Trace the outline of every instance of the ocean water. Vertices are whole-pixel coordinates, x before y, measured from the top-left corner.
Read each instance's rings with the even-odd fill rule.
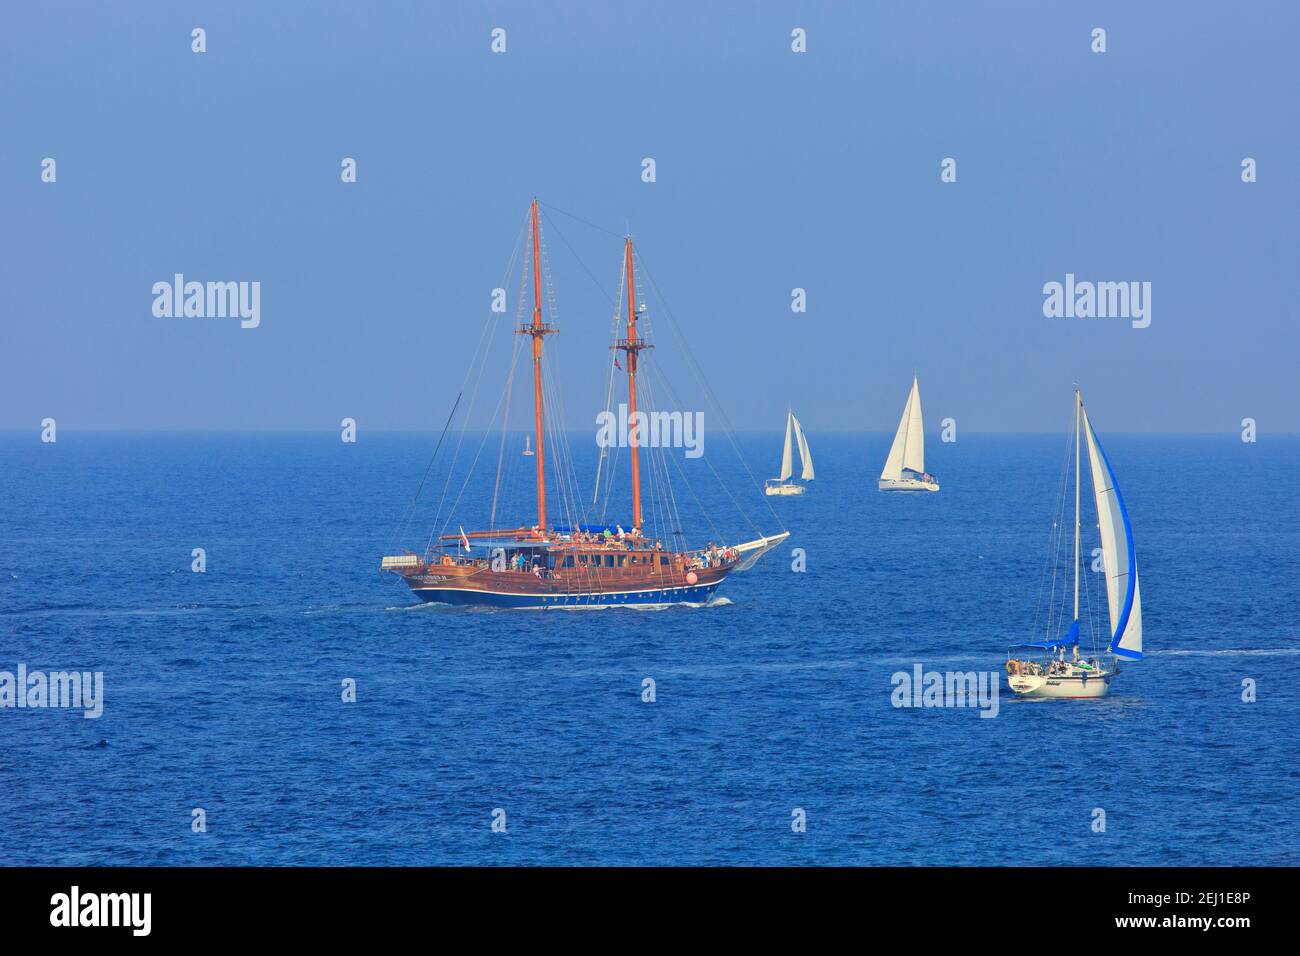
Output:
[[[684,466],[691,490],[678,497],[692,545],[714,535],[746,538],[745,510],[766,533],[788,527],[790,541],[752,572],[731,578],[712,607],[582,612],[483,611],[418,605],[398,580],[375,571],[428,463],[433,436],[365,434],[352,446],[332,434],[61,434],[52,446],[29,434],[0,435],[0,669],[103,671],[104,716],[86,720],[78,710],[0,710],[0,863],[20,864],[1295,864],[1300,846],[1300,516],[1294,482],[1300,467],[1300,438],[1266,436],[1247,446],[1234,436],[1101,435],[1128,501],[1141,570],[1147,659],[1124,668],[1108,700],[1020,703],[1003,694],[994,719],[972,708],[894,709],[891,676],[901,669],[1000,671],[1008,644],[1031,637],[1065,446],[1064,436],[963,435],[955,445],[930,439],[927,463],[944,484],[939,495],[880,495],[874,487],[889,435],[811,435],[819,475],[806,497],[763,500],[721,444]],[[423,547],[445,486],[455,498],[463,471],[443,482],[436,472],[400,541]],[[779,434],[738,437],[760,480],[777,461]],[[470,482],[450,530],[481,517],[493,491]],[[575,471],[591,487],[591,435],[573,436]],[[528,502],[525,460],[501,490]],[[191,572],[192,550],[206,549],[207,573]],[[192,809],[206,811],[207,833],[191,832]],[[356,680],[357,702],[341,701],[343,679]],[[1243,679],[1257,681],[1257,701],[1242,702]],[[793,809],[806,811],[807,832],[792,832]],[[494,809],[505,810],[506,832],[491,832]],[[656,701],[641,701],[644,678],[655,680]],[[1106,832],[1094,832],[1095,809],[1105,810]]]

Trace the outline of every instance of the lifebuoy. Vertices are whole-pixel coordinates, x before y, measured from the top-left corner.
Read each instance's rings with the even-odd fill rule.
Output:
[[[453,564],[453,559],[449,556],[444,556],[442,559],[442,565],[449,566]]]

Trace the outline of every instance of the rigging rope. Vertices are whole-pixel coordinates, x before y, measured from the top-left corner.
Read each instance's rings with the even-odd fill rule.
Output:
[[[489,519],[489,529],[495,528],[495,517],[498,501],[504,457],[504,447],[507,433],[514,376],[522,340],[522,336],[516,336],[513,344],[511,364],[507,379],[505,402],[496,476],[491,509]]]
[[[466,416],[459,433],[456,448],[435,514],[430,536],[430,543],[437,528],[451,483],[470,418],[476,406],[478,390],[486,364],[490,334],[500,323],[490,317],[485,323],[478,343],[467,367],[462,387],[463,392],[477,364],[477,375]],[[525,214],[503,276],[502,287],[503,289],[518,257],[530,216]]]
[[[669,326],[678,340],[680,350],[685,357],[688,369],[692,372],[706,397],[712,404],[724,424],[724,433],[749,477],[752,485],[763,501],[773,519],[782,530],[786,530],[783,521],[767,499],[757,479],[749,467],[735,440],[731,423],[709,386],[706,379],[696,363],[670,307],[641,256],[634,249],[634,256],[655,295],[663,306],[665,314],[669,320]]]
[[[429,462],[421,480],[403,518],[389,539],[386,550],[391,550],[394,543],[404,535],[416,508],[419,497],[436,460],[443,441],[461,400],[463,392],[458,394],[452,409],[449,414]]]

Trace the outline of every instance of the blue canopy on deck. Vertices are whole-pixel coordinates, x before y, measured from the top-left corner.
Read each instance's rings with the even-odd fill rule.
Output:
[[[1051,641],[1022,643],[1010,646],[1009,650],[1025,649],[1050,650],[1062,647],[1070,647],[1078,644],[1079,627],[1078,622],[1074,621],[1066,635]]]

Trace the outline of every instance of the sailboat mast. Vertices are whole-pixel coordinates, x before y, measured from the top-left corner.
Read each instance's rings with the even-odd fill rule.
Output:
[[[634,529],[642,529],[642,512],[637,423],[637,402],[636,379],[638,354],[642,349],[654,347],[637,340],[636,326],[637,310],[635,296],[632,240],[629,235],[625,241],[625,269],[627,280],[627,299],[628,305],[627,338],[618,341],[614,348],[626,352],[629,389],[629,410],[630,430],[629,434],[633,515],[632,520]]]
[[[540,254],[538,204],[535,198],[531,206],[531,221],[533,254],[534,304],[532,322],[518,330],[519,334],[531,335],[534,372],[536,457],[537,529],[544,533],[547,528],[545,482],[545,450],[543,430],[543,406],[541,372],[541,361],[544,336],[558,331],[542,321],[540,285]]]
[[[1079,617],[1079,575],[1080,553],[1080,428],[1081,395],[1076,387],[1075,420],[1075,428],[1076,446],[1075,450],[1076,470],[1075,516],[1074,529],[1074,620],[1077,624]]]

